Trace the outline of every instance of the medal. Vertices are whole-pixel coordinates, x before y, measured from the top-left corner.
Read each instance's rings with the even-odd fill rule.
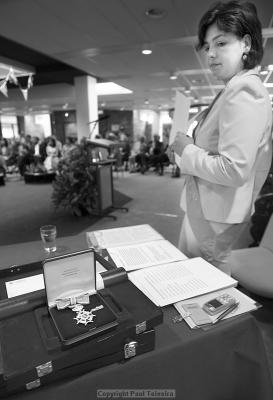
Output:
[[[97,306],[89,311],[85,310],[83,305],[79,304],[77,304],[73,306],[68,307],[73,311],[76,312],[76,317],[72,318],[77,321],[77,324],[82,324],[86,326],[89,322],[90,323],[94,322],[94,318],[96,317],[96,313],[95,315],[94,312],[98,311],[104,308],[104,306],[102,305]]]

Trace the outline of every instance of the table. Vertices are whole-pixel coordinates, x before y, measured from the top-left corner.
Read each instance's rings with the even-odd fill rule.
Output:
[[[123,363],[118,363],[107,366],[75,378],[60,382],[29,392],[9,397],[14,400],[44,400],[97,399],[97,393],[103,396],[104,390],[111,389],[163,389],[174,389],[176,393],[176,399],[195,400],[273,400],[273,391],[264,346],[261,334],[254,317],[248,314],[226,321],[222,322],[208,330],[190,330],[184,322],[173,324],[172,317],[178,314],[173,307],[165,307],[164,312],[164,322],[156,328],[156,347],[154,351],[141,355]],[[0,247],[0,253],[1,267],[13,264],[38,260],[43,253],[40,241]],[[78,249],[86,247],[84,234],[76,236],[58,239],[59,254],[64,251]]]

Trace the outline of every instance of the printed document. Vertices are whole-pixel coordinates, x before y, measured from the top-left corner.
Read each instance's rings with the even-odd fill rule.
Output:
[[[109,248],[107,249],[110,256],[113,260],[117,267],[123,267],[126,271],[130,271],[149,267],[166,263],[176,262],[174,261],[182,260],[187,258],[184,254],[171,243],[168,241],[163,239],[144,243],[140,243],[136,245],[128,245],[126,246]]]
[[[157,305],[162,307],[183,300],[208,293],[225,288],[237,285],[237,281],[221,271],[200,257],[189,259],[173,263],[170,263],[140,270],[129,273],[129,279],[149,298]]]
[[[174,141],[177,132],[181,132],[186,134],[188,129],[189,110],[190,106],[190,98],[185,96],[184,94],[177,90],[176,92],[175,107],[173,118],[172,126],[169,139],[169,145],[171,145]],[[178,166],[180,165],[181,157],[179,157],[176,153],[175,156],[175,161]]]
[[[160,234],[148,224],[139,225],[124,227],[108,229],[95,231],[86,233],[87,241],[88,245],[92,246],[94,244],[94,240],[98,243],[99,247],[104,248],[122,246],[130,244],[134,244],[147,242],[155,240],[163,239],[163,236]]]

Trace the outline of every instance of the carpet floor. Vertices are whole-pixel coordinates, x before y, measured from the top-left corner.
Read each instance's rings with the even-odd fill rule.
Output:
[[[0,208],[1,212],[0,233],[0,246],[17,243],[38,240],[39,238],[39,227],[43,225],[52,224],[56,225],[58,230],[58,237],[75,235],[85,230],[100,219],[102,217],[88,215],[80,217],[74,216],[70,210],[62,208],[55,209],[51,201],[52,189],[52,184],[27,184],[22,180],[8,180],[5,186],[0,186]],[[115,205],[120,207],[131,201],[130,197],[116,190],[113,193]]]

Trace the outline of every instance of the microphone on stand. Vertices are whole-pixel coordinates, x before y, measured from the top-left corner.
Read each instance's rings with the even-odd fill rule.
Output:
[[[106,119],[108,119],[111,117],[108,115],[100,117],[96,120],[88,122],[88,126],[90,124],[99,122]]]

